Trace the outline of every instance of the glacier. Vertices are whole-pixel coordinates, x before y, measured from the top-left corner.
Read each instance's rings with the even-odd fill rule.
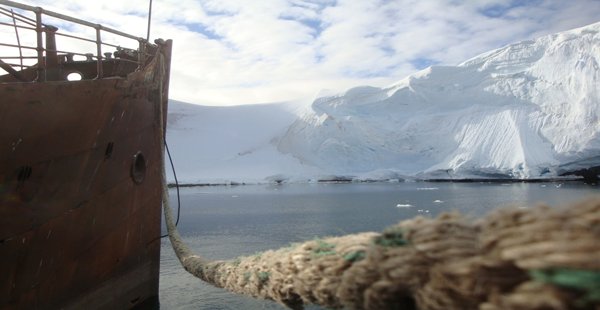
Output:
[[[170,100],[169,105],[166,139],[173,160],[178,181],[184,184],[217,184],[228,185],[242,183],[248,184],[285,182],[304,182],[321,173],[317,168],[300,162],[289,154],[283,154],[276,149],[277,141],[303,110],[306,104],[294,102],[246,105],[221,107],[205,106]],[[167,175],[169,182],[173,183],[175,178],[168,164]]]
[[[588,26],[506,46],[473,58],[455,66],[433,66],[411,75],[388,87],[359,86],[338,94],[323,92],[314,101],[214,107],[170,101],[167,136],[180,181],[190,184],[214,184],[308,182],[328,180],[359,181],[398,181],[410,179],[550,179],[566,174],[585,170],[600,174],[600,22]]]
[[[284,154],[292,156],[304,164],[316,167],[326,174],[372,178],[387,178],[395,176],[411,176],[426,179],[504,178],[517,179],[552,178],[574,171],[600,166],[600,22],[588,26],[513,44],[480,55],[455,66],[433,66],[416,73],[388,87],[382,88],[363,86],[350,89],[344,93],[317,98],[306,112],[294,121],[276,144],[277,150]]]

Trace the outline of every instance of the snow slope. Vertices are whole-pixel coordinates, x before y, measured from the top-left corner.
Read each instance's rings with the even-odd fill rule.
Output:
[[[297,118],[298,108],[297,104],[287,103],[222,107],[201,106],[171,100],[169,104],[167,141],[175,166],[178,179],[183,183],[192,184],[229,184],[233,182],[258,183],[281,180],[296,180],[304,176],[317,173],[313,167],[303,165],[291,156],[280,153],[276,148],[278,139]],[[169,180],[174,181],[173,175],[168,175]]]
[[[507,46],[481,55],[456,66],[434,66],[414,74],[387,88],[357,87],[338,95],[319,98],[312,104],[312,109],[294,122],[278,142],[277,149],[296,158],[303,163],[312,165],[332,174],[343,175],[380,174],[386,172],[440,178],[496,177],[525,178],[552,177],[568,171],[600,165],[600,22],[585,27]]]

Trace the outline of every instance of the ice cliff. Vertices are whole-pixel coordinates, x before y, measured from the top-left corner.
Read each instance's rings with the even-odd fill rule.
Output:
[[[600,22],[584,27],[514,44],[483,54],[456,66],[434,66],[414,74],[387,88],[357,87],[340,94],[316,99],[308,112],[295,120],[276,144],[278,150],[299,160],[302,164],[314,166],[334,175],[380,175],[399,174],[420,176],[426,178],[527,178],[552,177],[571,171],[600,165]]]

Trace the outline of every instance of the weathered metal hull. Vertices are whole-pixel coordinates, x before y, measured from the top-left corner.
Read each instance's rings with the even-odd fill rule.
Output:
[[[162,195],[161,164],[162,134],[166,117],[170,45],[169,40],[164,48],[143,70],[130,73],[126,79],[118,77],[71,82],[63,81],[36,83],[0,83],[0,309],[48,309],[57,308],[90,309],[119,309],[157,306],[160,246],[161,199]]]

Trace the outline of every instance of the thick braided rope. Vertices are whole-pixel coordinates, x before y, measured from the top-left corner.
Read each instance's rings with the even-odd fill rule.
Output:
[[[379,233],[366,233],[314,240],[273,251],[226,261],[208,261],[193,254],[181,240],[173,225],[170,208],[165,206],[165,213],[172,244],[185,269],[205,281],[236,293],[274,300],[294,309],[300,309],[307,303],[319,304],[329,308],[360,309],[475,309],[490,310],[513,309],[600,309],[600,196],[562,208],[552,208],[541,206],[525,209],[509,208],[494,212],[477,223],[470,222],[458,214],[444,214],[435,219],[417,218],[402,222]]]

